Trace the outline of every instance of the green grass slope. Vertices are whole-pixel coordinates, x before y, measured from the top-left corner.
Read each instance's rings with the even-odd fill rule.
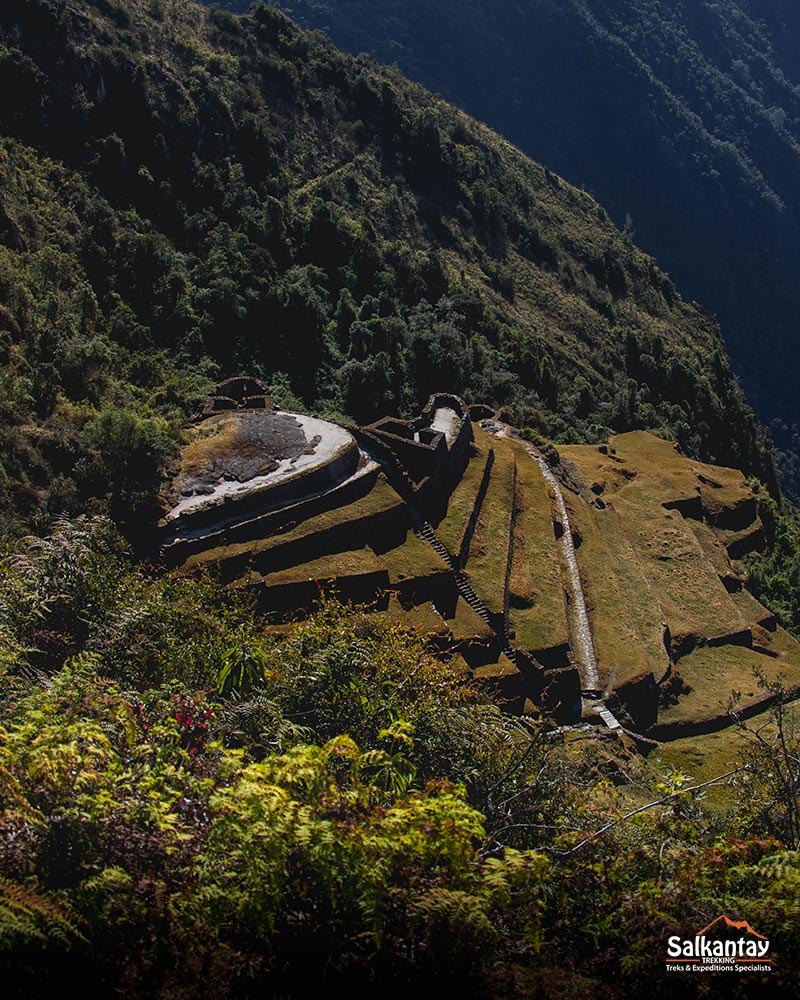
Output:
[[[577,553],[602,684],[618,690],[648,676],[660,683],[658,721],[653,732],[665,740],[706,733],[732,725],[727,709],[735,692],[741,696],[740,710],[749,712],[769,699],[769,691],[758,686],[758,673],[773,685],[779,677],[795,695],[800,683],[800,645],[776,625],[775,617],[746,590],[747,568],[741,557],[765,545],[764,530],[751,489],[739,471],[688,461],[672,443],[639,431],[613,437],[607,447],[566,446],[559,450],[561,468],[572,489],[565,489],[572,525],[581,538]]]

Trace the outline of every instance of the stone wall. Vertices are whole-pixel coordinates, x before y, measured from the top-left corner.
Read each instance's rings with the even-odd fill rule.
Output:
[[[269,392],[269,388],[255,378],[248,376],[237,376],[225,380],[217,385],[215,389],[207,399],[198,416],[201,418],[221,412],[240,409],[262,409],[271,410],[273,405]]]
[[[444,459],[447,453],[447,444],[444,434],[440,432],[433,432],[428,435],[428,440],[415,440],[415,431],[410,423],[392,418],[384,418],[367,426],[367,430],[382,441],[396,456],[415,483],[433,474],[437,467]]]
[[[269,586],[255,585],[258,595],[258,603],[261,610],[270,614],[287,614],[294,617],[298,611],[311,611],[323,595],[335,595],[338,599],[361,604],[386,603],[385,594],[388,587],[388,573],[384,570],[371,570],[343,577],[300,580]]]
[[[399,421],[393,418],[387,418],[353,432],[361,445],[387,466],[387,473],[395,489],[429,520],[437,520],[443,515],[450,495],[460,481],[471,458],[470,445],[474,437],[471,421],[461,399],[447,394],[438,394],[431,397],[421,415],[411,421]],[[453,409],[461,419],[456,437],[449,445],[443,432],[432,430],[429,425],[437,409],[443,406]],[[413,440],[413,435],[419,435],[420,441]]]
[[[373,542],[384,544],[401,544],[410,526],[407,506],[399,500],[391,507],[357,518],[342,521],[321,530],[296,538],[281,541],[257,551],[246,550],[227,556],[223,555],[212,563],[223,583],[233,582],[252,570],[265,574],[300,565],[325,555],[361,548]]]
[[[430,425],[437,409],[444,407],[452,408],[460,418],[467,416],[469,411],[460,397],[449,393],[435,393],[430,396],[419,415],[410,422],[415,430]]]
[[[350,504],[369,493],[375,484],[379,471],[376,465],[369,470],[357,476],[353,476],[325,491],[293,503],[281,503],[277,509],[260,512],[257,502],[258,494],[253,499],[252,511],[248,513],[248,505],[243,500],[239,506],[227,504],[222,512],[226,515],[224,520],[209,522],[207,531],[182,538],[171,532],[164,548],[164,556],[169,565],[177,565],[192,555],[205,550],[225,545],[236,544],[268,537],[282,528],[293,526],[320,514]]]
[[[354,440],[351,446],[326,463],[301,472],[284,480],[238,495],[229,495],[218,501],[177,516],[162,524],[162,544],[166,545],[186,534],[204,529],[214,530],[237,522],[249,520],[273,510],[286,507],[302,498],[315,494],[331,493],[329,499],[333,499],[332,488],[347,480],[356,472],[360,458],[359,450]]]

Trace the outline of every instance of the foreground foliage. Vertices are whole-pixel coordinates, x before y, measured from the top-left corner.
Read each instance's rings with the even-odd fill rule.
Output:
[[[770,938],[778,962],[769,985],[790,995],[798,986],[794,955],[800,871],[784,812],[755,808],[773,792],[752,781],[743,786],[743,806],[729,815],[705,811],[679,774],[656,779],[642,760],[593,739],[585,749],[537,724],[505,718],[446,663],[426,653],[413,633],[331,602],[310,618],[277,633],[208,580],[151,578],[129,561],[107,521],[63,522],[52,537],[28,540],[2,563],[0,743],[0,962],[9,997],[49,996],[71,984],[89,996],[156,997],[304,996],[340,985],[363,997],[456,988],[467,996],[578,996],[587,988],[606,996],[669,996],[668,981],[659,976],[666,935],[691,933],[723,912],[744,917]],[[629,816],[634,795],[656,795],[652,807]],[[705,996],[711,984],[695,976],[689,995]],[[756,745],[743,763],[752,768],[764,759]],[[762,984],[736,979],[735,996]]]

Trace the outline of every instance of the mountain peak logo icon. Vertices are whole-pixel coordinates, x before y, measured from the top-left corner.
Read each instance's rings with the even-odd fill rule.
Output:
[[[760,934],[754,930],[747,920],[736,921],[730,919],[727,915],[722,914],[703,929],[697,932],[697,937],[701,937],[707,934],[713,929],[728,929],[745,932],[763,940],[768,940],[765,936]]]

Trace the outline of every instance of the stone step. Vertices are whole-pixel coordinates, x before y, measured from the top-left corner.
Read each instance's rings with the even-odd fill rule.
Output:
[[[473,610],[498,636],[501,642],[501,651],[513,665],[518,666],[518,657],[517,652],[510,644],[504,629],[501,633],[496,632],[495,622],[496,616],[493,616],[484,603],[477,595],[463,575],[457,569],[455,563],[446,547],[436,533],[429,522],[425,521],[416,511],[412,511],[411,516],[413,530],[418,536],[430,544],[452,569],[457,589],[462,597]]]
[[[621,729],[621,725],[611,712],[603,704],[599,704],[595,708],[596,713],[606,725],[611,730]]]

